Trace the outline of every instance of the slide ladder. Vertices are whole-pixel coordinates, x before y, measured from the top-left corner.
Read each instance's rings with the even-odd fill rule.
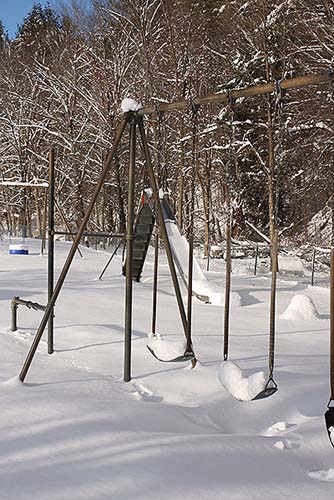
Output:
[[[141,199],[140,207],[135,220],[134,231],[133,258],[133,263],[132,267],[133,279],[139,282],[145,261],[155,221],[155,217],[152,209],[144,194]],[[126,263],[125,261],[122,272],[125,277],[126,272]]]

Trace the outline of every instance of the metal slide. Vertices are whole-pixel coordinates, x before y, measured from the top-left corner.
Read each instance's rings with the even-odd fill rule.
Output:
[[[139,282],[141,276],[155,221],[154,206],[153,201],[147,189],[142,195],[134,226],[134,242],[133,265],[133,279]],[[181,277],[186,287],[188,287],[188,274],[189,244],[185,236],[182,235],[173,211],[165,197],[160,200],[168,237],[172,251],[173,259]],[[195,258],[193,264],[193,293],[197,298],[206,303],[221,304],[223,299],[224,291],[208,281]],[[123,271],[124,276],[126,266],[124,262]]]

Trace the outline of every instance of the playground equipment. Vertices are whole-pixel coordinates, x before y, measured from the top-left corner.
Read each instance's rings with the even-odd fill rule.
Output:
[[[20,373],[20,381],[24,381],[43,333],[53,311],[54,306],[74,257],[76,250],[83,235],[92,210],[109,169],[113,157],[127,124],[130,123],[130,154],[129,177],[128,214],[126,241],[127,241],[126,288],[125,346],[124,377],[126,381],[131,380],[131,337],[132,315],[132,271],[133,249],[133,214],[135,150],[136,146],[136,126],[139,129],[154,199],[156,204],[159,223],[165,244],[169,264],[184,331],[187,338],[188,327],[181,294],[167,235],[159,200],[158,191],[153,170],[142,119],[133,112],[127,112],[117,132],[114,145],[106,161],[101,175],[86,213],[83,219],[58,280],[55,286],[52,296],[49,301],[24,365]],[[49,344],[53,349],[53,339],[49,339]]]
[[[275,232],[271,248],[271,259],[272,263],[271,278],[270,307],[270,320],[269,343],[269,352],[268,356],[269,364],[269,371],[268,378],[263,390],[253,397],[252,400],[263,399],[272,395],[279,389],[274,379],[274,366],[275,344],[275,321],[276,299],[277,264],[278,254],[278,245],[277,232]],[[231,223],[229,220],[226,227],[226,273],[225,296],[224,321],[223,352],[223,360],[227,362],[229,353],[229,321],[230,301],[231,279]]]
[[[133,245],[132,268],[132,275],[135,280],[139,282],[145,261],[155,222],[155,218],[154,205],[150,196],[145,192],[142,193],[139,209],[134,222],[134,240]],[[126,276],[126,261],[123,266],[123,275]]]
[[[140,277],[143,269],[148,248],[152,235],[155,219],[155,206],[151,192],[147,189],[142,194],[139,207],[134,224],[134,237],[133,264],[132,268],[133,272],[133,277],[136,281],[140,281]],[[182,234],[172,209],[167,200],[167,196],[160,193],[159,202],[161,206],[163,216],[167,234],[174,262],[187,289],[189,284],[187,266],[188,268],[189,244],[185,236]],[[221,289],[208,281],[196,259],[193,256],[193,277],[192,292],[197,298],[206,303],[221,303],[223,294]],[[126,264],[123,265],[123,274],[126,275]]]
[[[168,347],[168,341],[160,340],[156,329],[157,307],[158,264],[159,242],[159,236],[157,233],[155,240],[154,270],[153,283],[152,319],[152,331],[150,339],[150,342],[147,347],[151,354],[158,360],[162,362],[182,362],[191,361],[192,368],[196,367],[197,361],[194,355],[191,336],[192,314],[192,298],[193,292],[192,285],[193,263],[193,238],[192,234],[189,239],[188,281],[187,306],[187,319],[188,325],[187,329],[186,346],[182,353],[170,353]],[[165,345],[163,349],[164,353],[164,357],[162,357],[160,351],[161,344]],[[165,347],[167,344],[167,350]]]
[[[11,305],[12,314],[11,321],[11,331],[17,331],[17,314],[18,306],[21,305],[25,306],[29,309],[32,309],[38,311],[45,311],[46,308],[47,307],[36,302],[28,301],[24,300],[19,297],[15,296],[12,300]]]
[[[136,127],[139,128],[146,165],[156,207],[159,225],[165,246],[175,292],[185,336],[188,338],[188,324],[177,278],[164,218],[159,201],[158,192],[143,124],[143,116],[157,113],[157,106],[150,106],[139,109],[137,105],[133,110],[129,109],[125,112],[116,134],[113,146],[105,162],[99,179],[90,202],[51,297],[49,301],[27,357],[18,378],[23,382],[28,372],[44,330],[51,315],[80,241],[96,201],[110,168],[112,161],[125,129],[130,123],[130,151],[127,230],[126,236],[128,257],[126,268],[125,345],[124,376],[125,382],[131,380],[131,337],[132,315],[132,270],[134,237],[133,228],[135,151],[136,143]],[[213,103],[226,104],[232,99],[270,94],[277,91],[278,81],[262,84],[192,99],[195,106]],[[279,86],[280,90],[296,89],[312,85],[317,85],[325,83],[333,83],[333,72],[331,70],[326,72],[312,75],[308,75],[280,81]],[[274,330],[270,331],[269,377],[264,396],[277,390],[273,378],[274,342]],[[159,113],[171,110],[183,110],[189,108],[189,101],[185,99],[177,102],[166,103],[159,105]],[[273,266],[272,285],[272,291],[275,290],[276,280],[275,270]],[[272,298],[271,305],[271,314],[274,319],[275,302]],[[328,414],[332,416],[332,405]],[[331,368],[331,376],[333,379],[333,372]],[[331,394],[331,403],[334,398]]]

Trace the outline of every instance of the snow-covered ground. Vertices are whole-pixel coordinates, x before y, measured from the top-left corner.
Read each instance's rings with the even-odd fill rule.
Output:
[[[121,275],[121,256],[117,256],[101,282],[96,279],[108,258],[106,254],[83,248],[84,258],[76,257],[56,307],[55,353],[49,357],[43,340],[24,385],[17,378],[42,313],[21,308],[18,312],[19,332],[9,332],[11,298],[15,295],[45,304],[47,258],[39,255],[40,241],[29,241],[29,256],[8,255],[8,241],[0,243],[0,500],[119,500],[181,500],[329,499],[334,497],[334,450],[329,443],[323,417],[329,395],[328,370],[329,335],[328,309],[329,293],[327,288],[309,287],[305,278],[284,276],[278,279],[276,381],[280,390],[270,398],[257,401],[237,401],[223,388],[219,380],[222,347],[223,307],[205,304],[194,298],[193,323],[194,346],[199,362],[194,370],[183,364],[158,362],[146,348],[151,326],[152,251],[148,256],[141,283],[134,283],[133,378],[129,384],[122,381],[123,365],[124,279]],[[231,309],[230,359],[240,367],[244,378],[267,369],[269,276],[263,275],[254,278],[245,266],[242,272],[233,271],[232,287],[241,297],[243,306]],[[182,341],[182,329],[165,257],[161,252],[158,306],[158,331],[167,339]],[[279,317],[287,310],[293,296],[303,294],[311,298],[317,313],[302,320],[302,315]],[[207,279],[222,287],[221,262],[213,262]],[[56,242],[57,274],[70,244]],[[304,302],[298,298],[293,307],[303,307]]]

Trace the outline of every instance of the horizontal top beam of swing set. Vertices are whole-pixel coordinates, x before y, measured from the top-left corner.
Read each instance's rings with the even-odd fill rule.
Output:
[[[141,116],[161,112],[176,110],[184,110],[189,108],[190,104],[200,105],[211,104],[227,104],[230,99],[235,99],[243,97],[253,97],[276,92],[278,86],[283,90],[291,90],[306,87],[312,85],[316,85],[333,82],[333,74],[329,71],[327,72],[301,76],[265,84],[249,86],[244,88],[227,91],[217,94],[194,98],[191,104],[189,100],[184,100],[168,103],[163,103],[156,106],[149,106],[138,110],[137,115]]]
[[[126,234],[122,233],[116,233],[96,232],[89,232],[86,231],[83,233],[83,237],[88,237],[109,238],[124,238]],[[76,236],[77,234],[76,232],[58,231],[53,231],[54,236],[55,235],[68,236]]]

